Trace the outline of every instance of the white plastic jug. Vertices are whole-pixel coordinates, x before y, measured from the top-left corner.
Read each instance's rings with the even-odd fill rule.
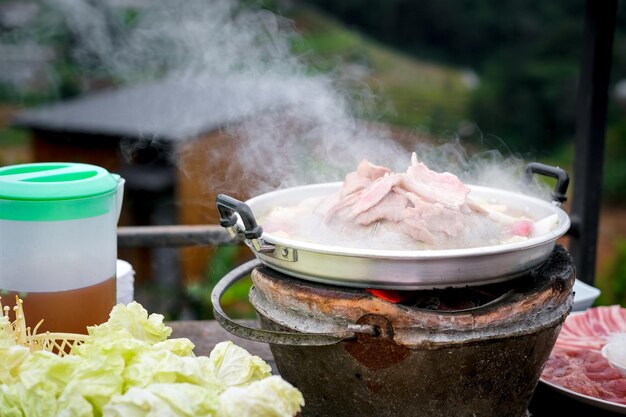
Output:
[[[33,328],[40,320],[45,319],[38,331],[85,333],[88,326],[105,322],[115,302],[115,281],[117,254],[117,238],[116,229],[122,202],[124,179],[98,166],[74,163],[38,163],[0,167],[0,290],[2,305],[14,305],[16,293],[23,299],[27,325]]]

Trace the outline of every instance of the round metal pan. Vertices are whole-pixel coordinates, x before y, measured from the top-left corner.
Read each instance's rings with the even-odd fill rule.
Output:
[[[300,241],[262,232],[255,219],[275,207],[294,205],[307,198],[331,194],[341,188],[341,182],[336,182],[283,189],[258,196],[243,203],[224,195],[220,195],[217,202],[222,224],[232,236],[241,235],[262,263],[285,274],[308,280],[351,287],[391,289],[430,289],[479,285],[508,280],[527,273],[544,262],[552,251],[558,238],[564,235],[570,227],[569,216],[554,203],[514,192],[479,186],[469,186],[471,190],[470,196],[521,209],[540,219],[553,214],[558,214],[558,224],[550,233],[518,242],[498,245],[464,249],[430,250],[385,250],[359,249]]]

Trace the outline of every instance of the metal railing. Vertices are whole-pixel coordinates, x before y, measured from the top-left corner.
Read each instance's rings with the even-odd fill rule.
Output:
[[[229,236],[225,229],[218,225],[173,225],[169,226],[130,226],[118,228],[118,247],[122,248],[137,247],[179,247],[204,245],[208,246],[230,244],[236,243]]]

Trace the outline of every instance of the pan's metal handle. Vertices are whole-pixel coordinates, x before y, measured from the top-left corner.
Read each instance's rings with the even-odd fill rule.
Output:
[[[564,170],[560,168],[551,166],[536,162],[530,162],[525,169],[525,176],[528,183],[532,178],[533,174],[539,174],[555,178],[557,181],[555,188],[552,194],[555,203],[559,205],[567,200],[566,194],[570,179],[568,173]]]
[[[211,299],[215,318],[224,329],[237,336],[254,341],[281,345],[304,346],[323,346],[336,344],[344,340],[354,338],[356,332],[377,335],[378,331],[374,326],[356,324],[348,326],[345,332],[335,333],[330,334],[326,333],[322,334],[274,331],[248,327],[240,324],[229,318],[223,310],[220,303],[221,298],[225,291],[237,281],[251,273],[253,269],[261,265],[260,260],[252,260],[234,269],[222,278],[214,288],[211,295]]]
[[[266,253],[270,252],[274,252],[276,246],[265,243],[262,237],[263,231],[262,227],[258,225],[251,209],[246,203],[224,194],[219,194],[216,199],[216,204],[220,217],[220,225],[227,230],[231,238],[239,236],[246,239],[253,247],[258,252]],[[243,228],[238,224],[239,217],[243,223]]]

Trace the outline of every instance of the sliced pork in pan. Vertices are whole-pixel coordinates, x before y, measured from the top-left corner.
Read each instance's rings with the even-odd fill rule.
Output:
[[[330,242],[339,243],[347,247],[416,250],[453,249],[489,246],[520,241],[551,231],[559,221],[557,215],[547,219],[536,219],[522,208],[510,207],[502,202],[484,201],[472,197],[470,188],[449,172],[439,173],[429,169],[413,152],[410,165],[405,172],[392,172],[389,168],[373,164],[365,159],[360,162],[354,171],[347,174],[339,190],[331,195],[316,199],[307,199],[292,207],[277,207],[261,219],[265,231],[307,242],[326,244]]]

